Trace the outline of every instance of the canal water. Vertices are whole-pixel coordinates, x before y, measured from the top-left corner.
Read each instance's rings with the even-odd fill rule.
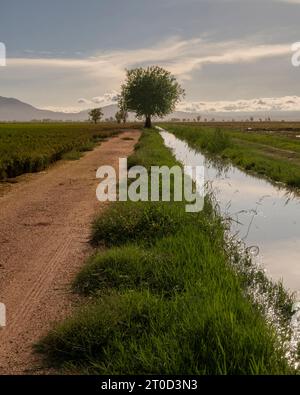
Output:
[[[160,128],[165,145],[172,150],[177,160],[186,165],[194,166],[199,165],[205,167],[205,181],[213,191],[223,216],[232,218],[231,232],[243,241],[266,271],[267,276],[275,281],[281,280],[286,289],[296,293],[296,299],[300,301],[300,198],[287,189],[274,185],[266,180],[247,174],[233,166],[224,167],[212,162],[199,152],[189,147],[187,143],[177,138],[172,134]]]

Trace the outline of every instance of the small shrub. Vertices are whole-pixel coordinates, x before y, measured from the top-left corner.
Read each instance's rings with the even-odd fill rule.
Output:
[[[184,288],[182,270],[174,274],[172,261],[167,254],[157,251],[151,251],[135,245],[128,245],[122,247],[114,248],[98,254],[91,258],[84,268],[78,275],[73,286],[75,290],[84,295],[97,294],[103,294],[111,289],[120,290],[135,289],[139,290],[148,289],[154,292],[168,297],[177,291]]]
[[[174,207],[178,207],[182,204],[169,202],[164,203],[160,202],[117,202],[111,209],[101,214],[96,220],[93,225],[92,232],[92,245],[99,245],[104,244],[108,246],[120,245],[129,242],[133,242],[138,240],[148,242],[148,243],[155,239],[177,232],[181,225],[184,219],[184,215],[181,209],[174,210]]]

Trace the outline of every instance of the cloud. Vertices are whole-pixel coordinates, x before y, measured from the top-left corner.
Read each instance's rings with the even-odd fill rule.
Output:
[[[204,65],[213,64],[227,64],[252,62],[260,59],[288,55],[291,51],[290,44],[279,44],[265,45],[248,42],[236,41],[214,43],[208,42],[200,38],[185,40],[176,37],[165,41],[158,45],[148,48],[143,48],[130,50],[108,51],[99,53],[87,58],[12,58],[8,60],[8,67],[13,68],[27,68],[38,69],[40,73],[44,71],[50,72],[56,69],[65,70],[71,73],[84,73],[92,78],[100,80],[106,79],[118,81],[118,84],[124,77],[124,69],[139,66],[146,66],[152,64],[158,64],[169,69],[173,73],[182,80],[190,78],[193,71],[199,69]]]
[[[76,100],[78,109],[89,108],[95,104],[103,106],[116,102],[117,96],[117,91],[125,77],[125,69],[156,64],[168,69],[178,78],[181,83],[190,80],[194,77],[194,72],[205,66],[216,65],[253,63],[265,59],[284,57],[288,59],[291,55],[291,44],[273,44],[265,45],[260,42],[235,40],[236,41],[210,42],[203,38],[183,39],[179,37],[172,37],[154,46],[143,48],[101,51],[89,57],[80,57],[66,58],[32,55],[20,58],[8,58],[6,67],[1,69],[10,93],[13,85],[18,97],[20,84],[29,88],[24,89],[23,100],[28,100],[29,95],[34,98],[36,105],[50,106],[75,105]],[[216,108],[213,104],[209,108]],[[36,90],[31,90],[33,85]],[[63,94],[59,94],[63,90]]]
[[[274,1],[281,2],[295,4],[300,4],[300,0],[276,0]]]
[[[95,104],[103,106],[105,106],[117,103],[119,95],[119,92],[118,92],[114,90],[113,91],[109,91],[104,93],[103,95],[99,96],[92,97],[91,99],[83,98],[79,98],[76,103],[83,105],[85,109],[86,107],[88,108],[95,107]]]
[[[79,107],[69,106],[41,106],[40,109],[52,111],[56,112],[69,113],[79,113],[81,110],[77,108]]]
[[[84,98],[81,98],[76,101],[80,104],[90,104],[91,102],[91,101]]]
[[[204,112],[202,113],[211,112],[252,112],[263,111],[267,112],[276,111],[300,111],[300,96],[283,96],[285,97],[269,98],[259,98],[246,100],[226,101],[218,101],[214,102],[210,101],[206,102],[183,102],[178,106],[178,110],[192,112]]]
[[[176,110],[193,113],[229,113],[234,113],[245,112],[251,114],[257,112],[264,112],[268,114],[273,111],[300,111],[300,96],[285,96],[281,97],[257,98],[244,100],[226,101],[184,101],[177,106]],[[79,108],[73,107],[47,106],[42,108],[54,111],[71,112],[77,112]],[[105,97],[107,101],[102,101],[96,103],[101,104],[103,107],[110,104],[114,104],[114,101],[109,101],[108,98],[113,96],[114,92],[108,92],[102,96],[103,100]],[[87,105],[87,108],[95,107],[95,101],[81,98],[77,101]]]
[[[105,95],[93,97],[91,100],[91,102],[98,104],[106,105],[114,103],[116,103],[118,100],[119,93],[117,91],[113,91],[111,92],[107,92],[103,94]]]

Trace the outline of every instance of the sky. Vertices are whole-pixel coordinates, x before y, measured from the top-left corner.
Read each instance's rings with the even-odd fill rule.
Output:
[[[296,110],[300,110],[300,68],[292,65],[292,44],[300,41],[300,0],[84,0],[0,0],[0,42],[5,43],[7,60],[5,68],[0,66],[0,96],[14,97],[41,108],[68,111],[74,111],[114,103],[127,69],[155,64],[166,68],[174,74],[186,91],[186,97],[178,109],[194,111],[209,110],[213,111]]]

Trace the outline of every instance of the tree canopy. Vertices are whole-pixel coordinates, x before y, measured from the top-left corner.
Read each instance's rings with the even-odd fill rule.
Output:
[[[134,111],[138,117],[146,117],[145,127],[151,127],[151,117],[153,116],[162,117],[174,111],[176,105],[184,95],[184,91],[175,78],[169,71],[157,66],[153,66],[146,68],[138,68],[130,70],[127,70],[127,77],[125,82],[122,86],[120,99],[127,111]]]
[[[103,115],[102,109],[100,108],[97,108],[90,110],[89,115],[90,119],[96,124],[99,120],[100,121]]]

